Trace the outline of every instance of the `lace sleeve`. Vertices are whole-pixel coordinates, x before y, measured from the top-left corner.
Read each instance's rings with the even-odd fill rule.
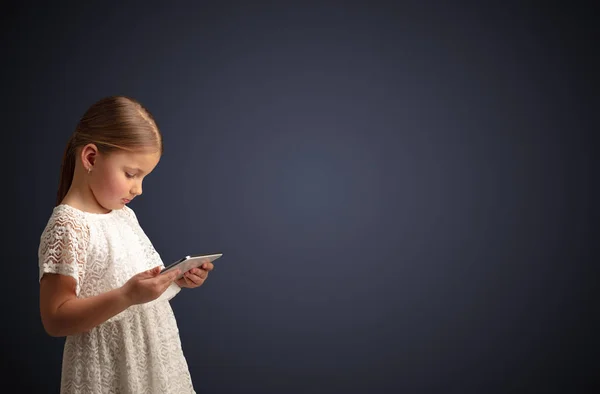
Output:
[[[76,280],[76,294],[79,295],[80,287],[80,281],[84,274],[86,258],[86,252],[89,241],[89,230],[82,219],[72,214],[66,214],[52,216],[49,221],[41,236],[38,253],[39,265],[39,280],[47,273],[53,273],[71,276]]]

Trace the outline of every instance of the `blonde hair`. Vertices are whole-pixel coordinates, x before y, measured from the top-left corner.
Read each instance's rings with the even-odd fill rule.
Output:
[[[163,150],[162,136],[153,116],[141,103],[132,98],[124,96],[109,96],[101,99],[89,107],[77,125],[66,146],[63,156],[60,173],[59,188],[58,186],[56,205],[60,204],[70,188],[74,174],[77,149],[91,143],[95,144],[102,155],[118,150],[130,151],[157,150],[162,156]]]

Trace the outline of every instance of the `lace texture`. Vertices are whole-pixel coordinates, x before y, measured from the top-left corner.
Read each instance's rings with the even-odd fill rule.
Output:
[[[169,300],[179,292],[180,288],[174,283],[164,296],[152,302],[131,307],[89,331],[66,337],[62,364],[61,393],[195,393],[185,358],[182,351],[178,328]],[[159,265],[164,268],[161,258],[140,226],[134,211],[128,207],[105,214],[85,213],[67,205],[56,206],[41,236],[38,253],[39,263],[39,280],[47,273],[67,275],[75,278],[77,298],[91,297],[122,286],[131,276]]]

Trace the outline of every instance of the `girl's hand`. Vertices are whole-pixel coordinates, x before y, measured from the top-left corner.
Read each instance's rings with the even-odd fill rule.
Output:
[[[132,305],[145,303],[153,300],[159,297],[173,282],[179,273],[178,269],[160,276],[161,268],[162,267],[158,266],[150,270],[145,271],[131,277],[121,288],[126,297]]]
[[[195,288],[201,286],[207,278],[208,274],[214,267],[213,263],[208,262],[203,264],[200,268],[193,268],[186,272],[185,272],[183,277],[176,281],[177,285],[183,288]]]

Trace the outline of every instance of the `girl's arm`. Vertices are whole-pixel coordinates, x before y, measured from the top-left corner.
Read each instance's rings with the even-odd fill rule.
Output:
[[[62,337],[88,331],[128,308],[132,303],[126,295],[123,287],[92,297],[80,299],[76,297],[76,283],[73,277],[57,274],[45,274],[42,278],[40,284],[40,306],[41,318],[44,328],[48,334],[54,337]]]
[[[166,290],[179,274],[179,270],[161,275],[161,267],[157,266],[152,269],[134,275],[121,287],[96,296],[85,298],[76,298],[76,282],[74,278],[66,275],[56,274],[45,274],[40,281],[40,309],[43,326],[50,336],[68,336],[88,331],[133,305],[145,303],[156,299]]]

